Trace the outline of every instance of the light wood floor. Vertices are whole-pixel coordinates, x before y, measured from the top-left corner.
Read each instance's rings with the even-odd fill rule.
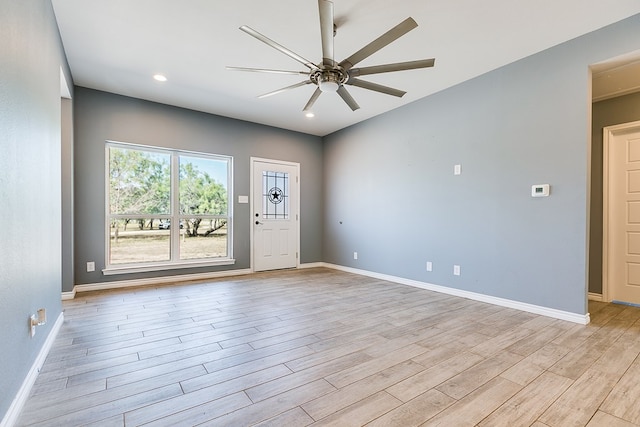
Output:
[[[592,324],[585,326],[328,269],[313,269],[261,274],[207,282],[80,294],[64,304],[65,322],[21,416],[18,425],[78,426],[196,425],[233,426],[473,426],[640,426],[640,308],[591,302]]]

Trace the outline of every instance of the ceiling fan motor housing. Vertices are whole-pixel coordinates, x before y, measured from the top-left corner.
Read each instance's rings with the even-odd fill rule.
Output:
[[[348,74],[340,67],[335,67],[330,69],[326,68],[321,68],[311,73],[310,78],[313,83],[317,85],[322,92],[336,92],[340,86],[348,80]]]

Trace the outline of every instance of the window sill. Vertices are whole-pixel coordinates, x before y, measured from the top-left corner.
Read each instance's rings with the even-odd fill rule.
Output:
[[[167,263],[143,265],[118,266],[106,268],[102,270],[103,275],[113,275],[161,271],[179,269],[197,268],[206,267],[227,265],[231,265],[235,264],[235,259],[224,258],[226,259],[201,261],[186,261],[178,263]]]

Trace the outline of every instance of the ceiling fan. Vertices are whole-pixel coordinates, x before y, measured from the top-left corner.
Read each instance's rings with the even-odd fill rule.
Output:
[[[345,85],[350,85],[398,97],[402,97],[406,92],[386,86],[359,79],[360,76],[406,70],[433,67],[435,63],[435,58],[356,68],[355,65],[407,33],[419,25],[409,17],[361,49],[339,63],[334,60],[334,37],[336,29],[334,22],[333,2],[326,0],[318,0],[320,22],[322,53],[322,63],[315,64],[265,36],[253,29],[245,25],[241,26],[241,30],[302,64],[307,67],[310,71],[294,71],[238,67],[226,67],[231,70],[283,74],[306,75],[307,80],[258,96],[263,98],[305,85],[314,84],[317,88],[303,109],[306,112],[310,110],[320,95],[324,92],[336,92],[353,111],[361,108],[347,90]]]

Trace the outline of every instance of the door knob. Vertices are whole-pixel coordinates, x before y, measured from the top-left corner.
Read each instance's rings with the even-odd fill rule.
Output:
[[[255,221],[255,224],[258,225],[263,224],[261,222],[257,221]]]

